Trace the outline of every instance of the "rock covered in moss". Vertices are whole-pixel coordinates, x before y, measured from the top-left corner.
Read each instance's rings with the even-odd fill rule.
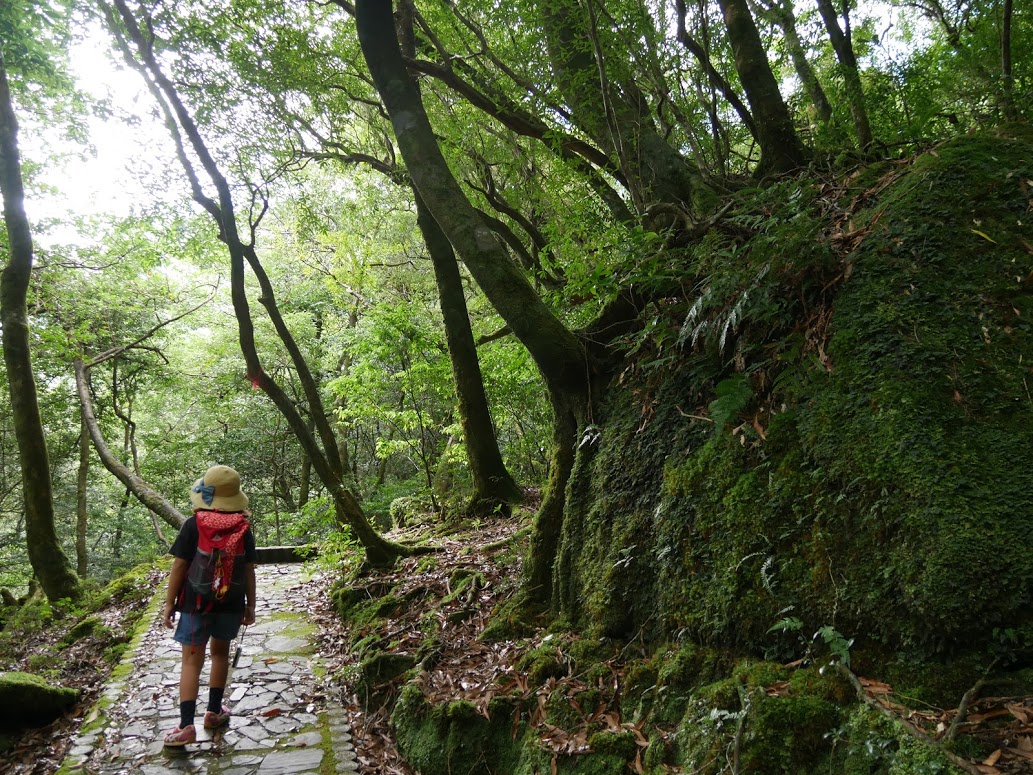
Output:
[[[851,250],[840,250],[813,187],[794,182],[756,195],[765,228],[740,235],[740,245],[716,231],[692,250],[697,276],[706,276],[710,297],[700,302],[715,318],[679,319],[674,336],[713,325],[735,338],[734,347],[686,347],[662,369],[644,369],[637,383],[626,369],[597,416],[599,439],[579,449],[557,561],[556,602],[575,624],[621,638],[649,629],[658,640],[674,636],[749,653],[777,653],[788,661],[803,654],[815,632],[833,624],[842,641],[891,659],[901,649],[917,660],[944,660],[992,646],[995,630],[1020,634],[1007,647],[1028,657],[1033,646],[1033,554],[1026,549],[1033,524],[1033,404],[1027,390],[1033,379],[1033,256],[1028,249],[1030,194],[1025,180],[1033,179],[1033,140],[987,134],[956,139],[905,167],[876,171],[866,199],[854,190]],[[790,610],[797,629],[771,631]],[[737,308],[735,324],[719,316]]]
[[[0,673],[0,727],[13,728],[28,726],[41,726],[49,723],[57,718],[77,701],[79,696],[79,690],[49,684],[40,677],[28,673],[18,672]]]

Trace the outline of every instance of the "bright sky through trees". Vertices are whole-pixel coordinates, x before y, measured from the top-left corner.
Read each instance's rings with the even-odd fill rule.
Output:
[[[71,68],[79,89],[101,106],[91,110],[85,120],[89,146],[84,146],[62,126],[41,127],[37,117],[22,115],[24,155],[41,166],[38,182],[42,191],[31,192],[25,205],[32,219],[54,219],[60,222],[35,235],[43,242],[77,241],[74,218],[104,215],[123,215],[149,208],[157,201],[181,200],[187,192],[166,131],[155,115],[153,102],[138,74],[113,62],[108,33],[92,23],[70,54]]]

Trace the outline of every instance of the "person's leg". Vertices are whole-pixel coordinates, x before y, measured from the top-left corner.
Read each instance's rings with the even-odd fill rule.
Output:
[[[208,711],[215,713],[222,713],[222,702],[228,674],[230,641],[213,637],[210,642],[211,670],[209,682],[209,696]]]
[[[194,728],[194,721],[199,684],[200,674],[204,664],[208,636],[206,623],[201,615],[184,613],[180,615],[174,638],[182,647],[179,688],[180,710],[180,725],[165,736],[165,746],[181,746],[194,742],[196,735]]]
[[[184,644],[182,648],[182,656],[180,682],[179,688],[181,717],[180,724],[181,730],[193,724],[196,710],[196,702],[199,691],[199,684],[200,676],[205,660],[205,650],[204,645],[197,646]]]
[[[219,612],[211,615],[211,639],[210,643],[211,669],[209,684],[209,700],[204,719],[205,729],[213,729],[227,724],[230,719],[230,711],[223,703],[229,668],[229,657],[232,641],[238,633],[241,623],[242,614],[238,612]]]

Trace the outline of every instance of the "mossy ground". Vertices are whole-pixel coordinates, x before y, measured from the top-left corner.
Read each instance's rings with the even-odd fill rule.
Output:
[[[503,574],[481,554],[482,537],[474,530],[451,535],[463,551],[442,551],[432,564],[413,559],[409,565],[362,581],[362,589],[379,589],[389,604],[373,599],[345,608],[343,639],[350,645],[337,676],[346,694],[358,698],[361,709],[353,717],[357,742],[393,740],[392,750],[363,751],[364,756],[407,773],[440,774],[528,775],[551,771],[580,775],[642,771],[651,775],[687,772],[718,775],[734,766],[742,773],[805,775],[834,772],[907,774],[953,771],[943,749],[914,741],[901,724],[858,703],[854,688],[816,646],[810,663],[800,664],[737,656],[734,650],[687,642],[647,643],[641,639],[627,641],[563,628],[557,619],[549,627],[527,624],[522,636],[486,642],[479,637],[492,623],[481,610],[474,620],[452,620],[451,607],[465,605],[461,595],[449,594],[471,578],[483,578],[482,592],[491,595]],[[956,750],[987,755],[987,742],[965,734]],[[1021,670],[1008,679],[1016,695],[1033,689],[1033,684]],[[915,716],[933,733],[938,718],[918,703]],[[497,616],[517,617],[515,607],[492,605]],[[892,701],[905,703],[913,699],[894,693]]]

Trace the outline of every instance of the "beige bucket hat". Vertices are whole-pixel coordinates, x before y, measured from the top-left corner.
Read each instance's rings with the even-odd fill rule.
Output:
[[[194,510],[206,510],[228,512],[239,512],[244,510],[248,503],[248,498],[241,490],[241,480],[238,472],[228,466],[217,465],[208,469],[203,477],[196,482],[190,493],[190,500]]]

